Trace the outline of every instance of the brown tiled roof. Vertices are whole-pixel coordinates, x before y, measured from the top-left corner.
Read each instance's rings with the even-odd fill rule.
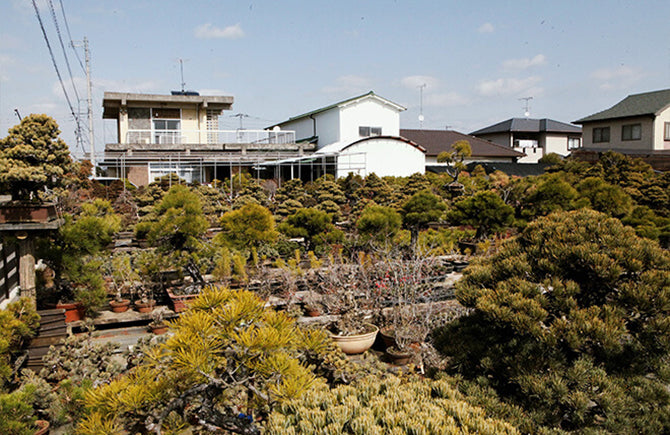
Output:
[[[400,129],[400,136],[410,140],[425,148],[427,156],[435,156],[444,151],[451,151],[451,145],[456,142],[461,140],[465,140],[469,142],[472,150],[472,157],[522,157],[526,155],[511,148],[496,144],[492,142],[469,135],[451,130],[430,130]]]

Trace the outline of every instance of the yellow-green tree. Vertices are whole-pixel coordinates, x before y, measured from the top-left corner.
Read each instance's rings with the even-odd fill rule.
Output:
[[[248,250],[263,243],[271,243],[276,241],[278,233],[275,229],[275,223],[271,212],[266,208],[258,204],[250,203],[243,206],[242,208],[225,213],[220,220],[221,232],[215,237],[220,241],[233,248],[240,250]]]
[[[252,292],[207,287],[192,304],[189,310],[171,324],[172,336],[164,343],[149,350],[141,363],[119,379],[91,391],[87,397],[88,417],[79,425],[79,434],[98,433],[99,427],[122,428],[133,433],[167,433],[188,427],[209,433],[223,429],[237,433],[258,433],[257,420],[270,412],[272,406],[298,397],[312,386],[316,377],[308,365],[315,364],[319,356],[332,349],[333,344],[324,331],[299,329],[294,319],[283,313],[265,307],[265,303]]]
[[[64,185],[65,181],[65,175],[73,170],[73,165],[68,147],[63,140],[59,138],[60,131],[55,120],[46,115],[32,114],[22,119],[20,124],[11,128],[7,137],[0,140],[0,191],[11,193],[14,200],[25,200],[34,198],[36,194],[44,189]]]

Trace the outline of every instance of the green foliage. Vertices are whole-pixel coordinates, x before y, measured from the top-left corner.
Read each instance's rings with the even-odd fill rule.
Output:
[[[46,115],[31,114],[21,120],[20,124],[9,129],[9,135],[0,141],[0,190],[11,193],[14,200],[25,200],[30,198],[46,188],[53,188],[65,185],[67,173],[72,172],[74,168],[67,145],[59,137],[60,131],[55,120]]]
[[[373,205],[368,205],[363,211],[356,224],[359,234],[363,237],[364,241],[369,241],[382,245],[388,245],[401,228],[402,222],[402,217],[394,210],[388,207]]]
[[[302,208],[286,218],[286,220],[279,225],[278,229],[288,237],[297,238],[304,237],[310,250],[317,250],[322,248],[325,244],[337,241],[342,238],[341,232],[334,227],[331,216],[326,212],[313,208]]]
[[[10,379],[12,372],[12,361],[15,356],[35,333],[39,327],[39,322],[40,318],[35,309],[32,302],[27,298],[22,298],[17,301],[10,303],[5,310],[0,310],[0,391],[3,391],[5,385]]]
[[[412,377],[406,378],[391,376],[381,379],[372,375],[349,386],[340,386],[332,390],[322,384],[313,388],[303,397],[281,405],[271,414],[265,427],[268,434],[379,434],[418,434],[422,433],[439,434],[519,434],[518,430],[506,422],[489,417],[483,409],[468,404],[461,393],[443,380],[434,381]]]
[[[633,202],[629,195],[619,186],[609,184],[600,178],[594,177],[588,177],[580,182],[576,187],[580,195],[588,199],[591,207],[595,210],[605,213],[611,216],[620,218],[626,215],[631,211]]]
[[[669,380],[668,357],[670,344],[670,255],[652,242],[640,238],[617,220],[590,209],[553,214],[529,224],[519,237],[503,245],[499,252],[470,266],[457,286],[457,297],[460,303],[474,311],[452,323],[438,334],[438,346],[452,358],[452,368],[471,379],[485,379],[503,399],[526,409],[537,424],[568,430],[602,430],[608,433],[661,433],[670,430],[670,394],[664,387]]]
[[[267,208],[257,204],[248,204],[239,209],[228,212],[224,214],[220,221],[221,231],[216,237],[216,240],[224,243],[228,246],[240,250],[247,250],[254,246],[264,243],[272,243],[277,239],[277,235],[272,214]]]
[[[156,220],[150,224],[147,236],[149,241],[155,246],[166,252],[177,252],[181,251],[192,252],[197,249],[199,240],[209,225],[203,214],[200,198],[196,193],[190,191],[188,187],[181,185],[174,185],[155,207]]]
[[[36,429],[34,425],[35,420],[31,404],[32,396],[30,391],[14,391],[16,392],[0,394],[0,424],[0,433],[8,435],[30,435],[34,434]]]
[[[294,320],[284,314],[265,307],[265,302],[251,292],[214,288],[207,288],[192,302],[188,311],[169,325],[174,333],[166,342],[150,349],[142,362],[128,373],[108,384],[90,391],[87,396],[88,415],[79,428],[91,427],[95,422],[120,425],[132,433],[163,429],[169,415],[178,416],[184,424],[192,424],[194,430],[206,430],[202,423],[230,430],[251,430],[255,427],[254,419],[267,413],[271,407],[298,397],[312,387],[316,379],[310,367],[319,368],[333,345],[324,331],[299,329]],[[252,416],[251,420],[237,418],[240,412]]]
[[[578,196],[577,191],[559,174],[550,174],[540,178],[539,184],[530,192],[526,198],[522,200],[523,204],[522,217],[529,218],[546,215],[554,211],[569,210],[574,208],[573,202]]]
[[[541,158],[539,159],[539,163],[546,164],[555,165],[559,164],[563,161],[563,157],[561,155],[552,152],[545,155]]]
[[[403,217],[403,226],[411,231],[412,241],[412,246],[415,246],[420,231],[428,227],[428,223],[439,221],[447,207],[441,198],[433,194],[429,190],[424,190],[416,193],[403,204],[401,212]]]
[[[455,224],[460,225],[470,225],[478,229],[475,237],[484,238],[491,233],[499,232],[512,224],[513,222],[514,211],[512,207],[506,204],[496,193],[489,191],[477,192],[474,196],[464,198],[454,204],[453,208],[448,214],[448,219]]]
[[[459,140],[451,145],[451,150],[442,152],[437,157],[438,163],[447,163],[451,164],[451,168],[448,169],[447,173],[452,177],[452,181],[458,182],[459,174],[467,168],[464,162],[466,158],[472,155],[471,147],[469,142],[465,140]]]

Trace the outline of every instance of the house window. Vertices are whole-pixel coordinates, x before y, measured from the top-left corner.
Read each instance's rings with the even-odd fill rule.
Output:
[[[601,127],[597,128],[593,128],[593,143],[597,143],[608,142],[610,141],[610,127]]]
[[[581,142],[580,138],[573,137],[569,137],[568,140],[568,150],[577,149],[581,147]]]
[[[622,126],[622,141],[638,140],[642,139],[641,138],[641,124],[630,124]]]
[[[670,122],[665,122],[664,125],[664,140],[669,141],[670,141]]]
[[[376,136],[380,136],[382,133],[382,129],[381,127],[359,126],[359,135],[363,137]]]
[[[152,122],[154,143],[159,144],[177,144],[181,143],[181,127],[180,120],[181,116],[180,109],[152,109]]]

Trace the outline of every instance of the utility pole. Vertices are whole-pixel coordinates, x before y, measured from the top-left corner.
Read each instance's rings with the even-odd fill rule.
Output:
[[[94,138],[93,121],[92,98],[90,63],[90,52],[87,38],[85,36],[83,40],[84,46],[87,83],[87,100],[88,110],[87,108],[88,116],[89,135],[90,147],[90,161],[92,165],[92,174],[95,178],[96,172],[95,151]]]

